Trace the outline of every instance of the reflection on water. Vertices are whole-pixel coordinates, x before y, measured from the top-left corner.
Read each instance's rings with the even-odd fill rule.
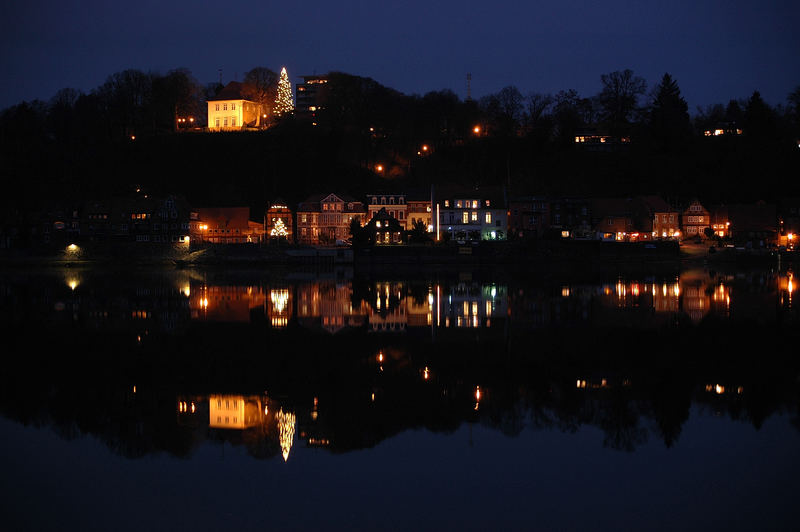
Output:
[[[109,281],[94,273],[67,271],[63,275],[63,289],[45,282],[26,290],[24,317],[32,312],[48,321],[71,320],[92,329],[125,328],[168,331],[187,326],[190,322],[251,323],[265,318],[272,329],[282,329],[294,325],[335,334],[345,329],[364,329],[374,333],[401,333],[428,330],[434,335],[436,329],[483,329],[508,325],[522,328],[576,324],[603,326],[635,320],[637,327],[656,327],[685,318],[696,324],[708,318],[720,319],[795,320],[797,311],[794,299],[797,285],[792,272],[757,272],[730,274],[688,270],[673,278],[618,279],[585,283],[518,283],[456,280],[435,282],[376,280],[289,282],[256,282],[216,281],[204,275],[180,272],[163,277]],[[12,281],[4,284],[7,302],[17,298],[20,288]]]
[[[95,272],[69,270],[60,275],[7,276],[0,282],[1,322],[11,353],[42,352],[53,354],[48,365],[31,365],[17,380],[5,379],[0,400],[5,415],[22,421],[70,426],[98,436],[123,454],[137,456],[157,449],[183,456],[205,441],[244,445],[253,457],[280,456],[289,461],[294,445],[344,451],[368,447],[412,427],[448,432],[463,423],[479,423],[513,436],[526,427],[571,432],[582,426],[598,427],[603,433],[603,446],[632,451],[653,435],[670,447],[677,442],[692,405],[759,427],[771,414],[797,411],[797,365],[790,355],[796,347],[799,320],[793,297],[797,287],[792,272],[759,271],[731,273],[688,271],[672,277],[615,278],[585,281],[473,279],[470,275],[432,280],[359,279],[298,281],[231,277],[191,271],[145,274],[122,279]],[[15,399],[24,395],[35,398],[22,409]]]

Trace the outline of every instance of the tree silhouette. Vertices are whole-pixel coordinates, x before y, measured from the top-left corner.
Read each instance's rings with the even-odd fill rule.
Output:
[[[688,105],[681,95],[677,82],[673,79],[669,73],[665,73],[660,83],[655,88],[652,94],[649,110],[649,122],[650,130],[654,140],[668,151],[681,146],[687,141],[691,132],[690,120],[688,113]]]
[[[597,98],[600,109],[600,117],[606,124],[613,135],[622,135],[628,133],[630,124],[637,106],[638,97],[646,92],[646,81],[641,77],[635,76],[630,68],[601,75],[601,80],[603,87]]]

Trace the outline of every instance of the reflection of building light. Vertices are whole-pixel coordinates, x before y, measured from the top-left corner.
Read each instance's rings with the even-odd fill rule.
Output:
[[[190,285],[190,284],[186,283],[188,284],[184,285],[181,291],[187,298],[190,297],[191,290]]]
[[[724,386],[717,384],[714,389],[714,391],[718,394],[722,394],[726,391],[725,390]]]
[[[284,413],[281,408],[276,416],[279,432],[279,440],[284,460],[287,461],[294,437],[296,417],[294,413]]]
[[[78,279],[72,278],[68,280],[68,283],[67,283],[71,290],[75,290],[79,284],[77,280]]]
[[[430,374],[428,367],[425,367],[423,371],[423,379],[428,381]]]
[[[287,306],[289,295],[288,289],[281,289],[277,290],[270,290],[270,298],[274,309],[278,314],[282,314],[285,310]]]
[[[384,360],[384,356],[382,352],[379,352],[377,359],[379,363],[382,363]]]
[[[563,288],[562,286],[561,293],[562,297],[569,297],[570,295],[570,289],[568,286],[564,286]]]
[[[207,298],[203,298],[200,302],[201,307],[205,310],[208,308],[209,302]]]
[[[371,402],[374,402],[375,400],[375,395],[374,391],[371,395]]]

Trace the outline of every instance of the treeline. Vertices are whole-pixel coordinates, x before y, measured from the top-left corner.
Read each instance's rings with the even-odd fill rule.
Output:
[[[89,94],[63,88],[49,101],[23,102],[0,112],[0,151],[8,184],[7,202],[41,201],[42,196],[88,195],[128,189],[132,184],[165,188],[188,195],[221,197],[206,187],[214,183],[225,187],[225,199],[256,202],[276,195],[295,202],[319,184],[354,194],[367,193],[358,187],[421,187],[440,182],[471,184],[504,184],[517,193],[553,193],[621,195],[652,192],[668,198],[695,196],[714,202],[747,198],[775,199],[777,195],[800,195],[795,177],[800,164],[800,86],[787,96],[785,104],[771,106],[756,92],[749,97],[699,109],[693,118],[676,80],[666,73],[654,87],[628,69],[601,75],[599,93],[586,97],[569,88],[555,94],[527,93],[511,86],[477,100],[463,100],[449,90],[406,96],[371,79],[338,72],[330,73],[324,113],[318,119],[319,128],[289,117],[264,132],[250,134],[246,142],[238,135],[179,135],[175,131],[186,126],[179,119],[191,117],[197,129],[205,125],[207,99],[222,90],[219,83],[199,84],[185,68],[162,74],[128,70],[114,74]],[[250,98],[269,108],[274,103],[278,76],[266,67],[255,67],[242,78]],[[591,136],[608,138],[602,150],[587,149],[575,142],[576,137]],[[707,138],[705,132],[718,130],[731,133]]]

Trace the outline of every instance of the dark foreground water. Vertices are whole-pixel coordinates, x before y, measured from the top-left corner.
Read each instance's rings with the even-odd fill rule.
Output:
[[[796,500],[800,473],[800,320],[794,275],[785,271],[711,272],[703,270],[653,274],[512,277],[464,272],[432,278],[299,274],[277,276],[254,272],[186,271],[114,272],[64,270],[35,273],[5,272],[0,281],[3,373],[0,377],[0,515],[7,530],[288,530],[293,529],[794,530],[800,514]]]

